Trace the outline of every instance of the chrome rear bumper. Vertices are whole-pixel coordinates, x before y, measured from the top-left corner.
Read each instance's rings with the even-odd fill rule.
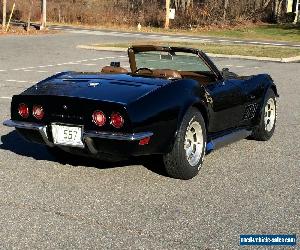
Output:
[[[91,153],[95,154],[98,152],[95,147],[93,142],[93,138],[97,138],[104,139],[120,141],[139,141],[146,138],[150,137],[154,134],[151,132],[146,132],[127,134],[129,133],[115,133],[95,131],[84,131],[83,134],[83,140],[86,144],[88,148]],[[55,145],[54,143],[50,141],[47,132],[48,125],[42,125],[34,123],[28,122],[15,121],[11,120],[7,120],[3,122],[4,126],[17,128],[22,129],[38,131],[41,135],[43,139],[43,140],[47,146],[54,147]]]

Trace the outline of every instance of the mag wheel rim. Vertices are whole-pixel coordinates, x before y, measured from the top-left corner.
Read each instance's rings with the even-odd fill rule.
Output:
[[[269,132],[273,129],[275,123],[276,115],[276,109],[275,100],[272,98],[270,98],[267,103],[265,107],[264,118],[265,130]]]
[[[186,158],[190,165],[194,167],[198,165],[201,159],[203,148],[203,135],[201,126],[198,122],[194,121],[188,126],[185,137],[184,147],[186,155]]]

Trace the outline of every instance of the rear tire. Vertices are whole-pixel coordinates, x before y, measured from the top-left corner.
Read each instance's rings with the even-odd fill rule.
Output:
[[[259,125],[255,128],[253,132],[251,137],[256,140],[261,141],[266,141],[270,139],[273,135],[275,130],[277,118],[277,108],[276,97],[274,91],[271,89],[269,89],[266,95],[263,107],[262,108],[262,112]]]
[[[173,178],[186,180],[195,177],[198,173],[202,165],[205,153],[206,147],[206,128],[204,120],[201,113],[195,108],[191,108],[184,117],[179,130],[177,134],[173,148],[171,152],[163,156],[163,158],[167,174]]]

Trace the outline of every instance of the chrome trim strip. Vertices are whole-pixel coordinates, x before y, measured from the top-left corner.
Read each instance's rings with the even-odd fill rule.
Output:
[[[141,140],[145,138],[153,136],[153,133],[151,132],[145,132],[129,134],[119,133],[102,132],[96,131],[87,131],[89,132],[84,132],[83,138],[95,138],[108,139],[115,140],[132,141],[136,141]]]
[[[13,127],[21,129],[26,129],[39,131],[46,145],[50,147],[54,147],[54,145],[53,143],[49,141],[47,134],[47,126],[29,122],[14,121],[10,120],[7,120],[3,122],[3,125],[9,127]]]
[[[88,138],[96,138],[107,139],[125,141],[138,141],[148,137],[154,136],[152,132],[143,132],[130,134],[122,133],[98,132],[100,131],[86,131],[88,132],[83,132],[83,140],[87,143],[88,147],[91,151],[95,151],[91,142]],[[46,144],[53,147],[54,144],[52,143],[48,140],[47,131],[47,126],[29,122],[25,122],[8,120],[3,122],[3,126],[4,125],[8,127],[13,127],[23,129],[27,129],[36,130],[40,132]]]
[[[41,135],[47,146],[52,147],[54,147],[54,143],[50,142],[47,135],[47,126],[43,126],[43,127],[39,129],[39,131]]]
[[[27,122],[15,121],[9,120],[7,120],[3,122],[3,125],[9,127],[14,127],[22,129],[24,129],[39,130],[46,126],[41,125],[39,124]]]
[[[98,152],[94,144],[94,142],[92,138],[87,137],[85,138],[84,139],[84,140],[89,150],[92,154],[97,154]]]

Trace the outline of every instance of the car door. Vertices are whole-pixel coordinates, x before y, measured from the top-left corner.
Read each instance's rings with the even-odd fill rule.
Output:
[[[215,133],[223,131],[228,129],[232,129],[238,127],[242,121],[244,109],[244,95],[236,80],[232,79],[221,80],[206,86],[206,89],[211,98],[211,108],[212,108],[210,120],[209,127],[208,129],[210,133]]]

